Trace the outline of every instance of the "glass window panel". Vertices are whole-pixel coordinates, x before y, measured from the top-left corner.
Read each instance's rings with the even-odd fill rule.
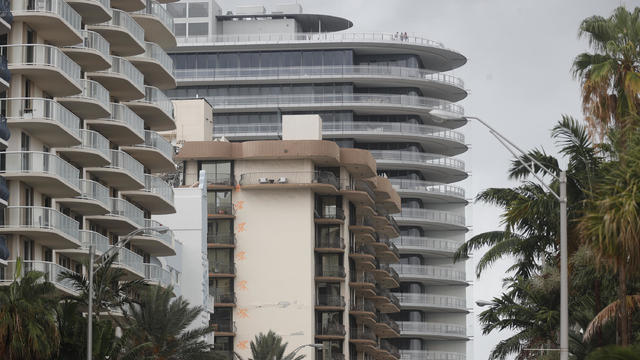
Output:
[[[196,65],[198,69],[204,69],[208,68],[208,66],[207,62],[208,58],[207,54],[197,54],[196,56],[195,54],[196,60]]]
[[[182,23],[175,23],[174,27],[175,35],[180,37],[184,37],[186,34],[186,24]]]
[[[188,32],[189,36],[196,36],[207,35],[208,33],[208,23],[204,22],[206,23],[189,23]]]
[[[182,3],[170,3],[172,4],[167,4],[167,11],[175,18],[185,18],[186,16],[186,4]]]
[[[197,17],[208,17],[209,13],[208,12],[208,3],[206,2],[197,2],[195,3],[189,3],[189,14],[188,14],[190,18]]]

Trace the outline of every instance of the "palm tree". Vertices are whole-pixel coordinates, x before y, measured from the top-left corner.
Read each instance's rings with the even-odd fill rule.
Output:
[[[634,348],[614,346],[606,346],[608,347],[601,348],[595,351],[588,356],[586,360],[640,360],[640,348],[637,346]]]
[[[201,339],[214,331],[212,327],[203,327],[187,330],[190,325],[203,311],[201,307],[191,307],[187,301],[181,297],[176,298],[171,287],[165,289],[159,286],[151,286],[141,293],[137,304],[133,304],[125,312],[132,345],[140,348],[145,359],[167,359],[171,360],[184,359],[212,359],[214,355],[210,345]]]
[[[44,273],[33,271],[27,272],[19,278],[22,273],[22,261],[18,258],[13,282],[7,287],[0,288],[0,351],[4,359],[13,360],[27,359],[40,360],[48,359],[57,353],[59,346],[59,336],[53,312],[57,301],[54,295],[55,286],[49,282],[43,281]]]
[[[259,333],[250,344],[253,360],[302,360],[306,355],[301,355],[295,356],[295,351],[284,356],[288,343],[282,344],[282,337],[271,330],[267,334]]]

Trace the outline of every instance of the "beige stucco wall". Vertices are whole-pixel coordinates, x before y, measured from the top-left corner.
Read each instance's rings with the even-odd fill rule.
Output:
[[[206,100],[202,99],[191,99],[187,100],[173,100],[174,111],[174,115],[176,123],[176,131],[162,133],[162,135],[172,141],[176,141],[179,143],[185,141],[207,141],[213,139],[213,115],[212,108]]]

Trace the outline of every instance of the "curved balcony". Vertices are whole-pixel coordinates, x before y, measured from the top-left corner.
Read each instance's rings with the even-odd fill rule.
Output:
[[[417,350],[400,350],[400,360],[466,360],[466,354],[462,353],[446,352],[437,351]]]
[[[407,208],[403,207],[401,213],[394,216],[400,225],[407,225],[420,226],[426,229],[433,230],[458,230],[467,231],[465,216],[456,214],[451,212],[442,211],[418,208]]]
[[[426,283],[460,285],[467,285],[465,272],[463,271],[451,268],[423,265],[397,264],[392,264],[391,267],[398,271],[401,281],[420,281]]]
[[[122,192],[122,194],[146,209],[155,215],[160,214],[171,214],[176,212],[174,205],[174,195],[173,188],[161,178],[153,175],[145,174],[144,179],[145,185],[143,189],[139,190]]]
[[[465,170],[465,163],[460,160],[440,155],[417,152],[397,150],[370,150],[371,155],[375,158],[379,170],[414,170],[421,171],[430,181],[434,181],[446,183],[457,182],[465,179],[469,176]]]
[[[145,9],[132,13],[132,17],[141,25],[145,33],[145,40],[151,42],[155,43],[166,49],[175,47],[177,45],[176,38],[174,34],[174,20],[167,10],[156,1],[149,0]]]
[[[161,286],[166,288],[172,284],[170,271],[166,269],[159,265],[147,263],[144,263],[144,269],[145,279],[149,284]]]
[[[6,152],[2,154],[4,161],[4,167],[0,172],[7,180],[18,180],[35,188],[42,193],[54,197],[78,196],[80,194],[79,181],[79,170],[55,154],[42,152],[28,151],[18,151],[14,152]]]
[[[123,146],[121,148],[143,164],[148,169],[152,172],[166,172],[175,171],[176,167],[173,161],[174,150],[173,145],[155,131],[144,130],[144,143],[142,144],[131,146]]]
[[[121,191],[128,190],[137,190],[144,187],[144,169],[143,165],[126,153],[119,150],[110,150],[110,155],[111,161],[109,165],[102,167],[91,167],[85,169],[90,173],[99,178],[106,183]]]
[[[15,278],[20,278],[30,271],[37,271],[44,274],[43,280],[52,284],[53,284],[58,294],[78,296],[79,294],[74,287],[74,283],[67,279],[59,279],[59,275],[66,272],[70,273],[74,273],[74,272],[58,264],[51,262],[42,261],[22,260],[20,268],[17,265],[17,261],[13,260],[6,263],[8,264],[4,267],[0,277],[0,285],[8,285],[13,282]],[[19,268],[22,273],[17,273]]]
[[[139,280],[144,278],[145,272],[144,266],[143,257],[132,251],[126,248],[120,248],[117,253],[117,256],[112,265],[115,268],[121,269],[125,271],[125,275],[124,280]],[[108,247],[113,249],[113,244]]]
[[[458,186],[438,183],[421,180],[405,179],[389,179],[392,185],[399,195],[405,197],[418,198],[426,200],[431,203],[435,202],[442,203],[462,203],[466,204],[465,192],[464,188]]]
[[[145,230],[145,231],[135,236],[131,239],[131,244],[147,252],[152,256],[172,256],[176,255],[174,243],[174,234],[170,230],[164,233],[152,230]],[[144,228],[159,227],[163,225],[158,222],[148,219],[144,219]]]
[[[279,190],[302,189],[310,189],[317,193],[326,194],[338,194],[339,182],[333,173],[322,171],[299,171],[297,172],[264,172],[246,173],[241,175],[239,183],[243,190]],[[336,218],[335,213],[332,219],[344,220],[344,214],[341,218]]]
[[[111,56],[111,67],[106,70],[94,72],[90,72],[86,74],[88,78],[100,82],[109,92],[111,96],[121,101],[128,101],[140,99],[145,96],[144,85],[144,77],[142,73],[126,59],[115,56]]]
[[[10,0],[0,0],[0,34],[6,34],[10,32],[12,27],[13,19],[13,15],[11,11],[11,7]]]
[[[81,179],[80,184],[81,194],[74,198],[66,198],[56,199],[59,203],[63,204],[68,208],[77,213],[85,215],[102,215],[108,213],[110,209],[109,193],[109,189],[97,182],[89,180]]]
[[[283,83],[297,83],[350,82],[359,87],[372,87],[379,86],[380,82],[384,81],[385,86],[412,87],[419,88],[425,96],[443,99],[454,102],[464,99],[467,95],[462,79],[447,74],[435,73],[429,70],[403,67],[367,65],[345,65],[341,66],[307,66],[256,68],[223,68],[201,69],[184,69],[176,70],[176,79],[181,85],[236,84]]]
[[[146,0],[111,0],[111,6],[116,9],[118,9],[129,12],[133,11],[137,11],[142,9],[146,6],[145,1]]]
[[[73,147],[56,148],[57,153],[62,154],[71,162],[81,167],[99,167],[104,166],[110,163],[111,159],[108,140],[99,133],[95,131],[83,129],[79,129],[79,133],[81,140],[81,144]]]
[[[83,40],[81,43],[74,45],[62,48],[62,51],[81,67],[86,72],[105,70],[109,69],[111,67],[110,44],[102,35],[94,31],[82,30]]]
[[[81,141],[79,133],[80,119],[67,109],[60,104],[53,100],[41,98],[7,98],[5,99],[0,99],[0,106],[7,111],[6,119],[8,125],[24,129],[28,131],[31,136],[39,138],[46,144],[53,147],[62,147],[79,145]]]
[[[169,55],[157,44],[150,42],[145,42],[145,52],[137,56],[129,57],[128,60],[138,68],[143,73],[145,82],[149,85],[162,89],[171,89],[176,87],[176,80],[174,76],[174,66],[173,61]]]
[[[150,130],[161,131],[176,130],[176,124],[174,118],[174,111],[173,104],[169,98],[159,89],[151,86],[145,86],[145,98],[127,103],[125,104],[144,120],[145,124]]]
[[[14,45],[5,45],[0,47],[1,51],[6,53],[9,65],[8,68],[13,75],[22,75],[36,83],[44,91],[53,96],[68,96],[77,94],[81,92],[81,88],[79,83],[81,71],[81,68],[59,48],[54,46],[41,44],[18,44]]]
[[[453,324],[428,322],[415,322],[403,321],[398,323],[402,336],[406,336],[419,337],[430,340],[467,340],[466,326]]]
[[[426,294],[402,293],[393,293],[398,298],[403,309],[433,310],[447,312],[468,312],[466,305],[466,299],[462,297],[446,296],[442,295]]]
[[[144,121],[125,105],[117,103],[110,103],[110,115],[104,118],[88,120],[85,121],[91,128],[98,131],[114,143],[121,145],[135,144],[143,142],[145,138]]]
[[[60,46],[72,45],[81,42],[82,38],[80,32],[82,19],[80,15],[70,6],[63,0],[11,0],[11,8],[13,15],[15,21],[25,22],[30,27],[38,32],[38,36],[44,40],[55,45]]]
[[[112,18],[108,21],[101,23],[87,26],[88,30],[94,31],[99,33],[110,43],[111,51],[120,56],[133,56],[145,52],[144,32],[143,28],[126,12],[120,10],[112,9]],[[136,0],[126,0],[133,3]]]
[[[5,55],[0,54],[0,91],[5,91],[9,88],[11,79],[11,74],[9,68],[8,61]],[[0,16],[0,20],[1,22],[1,18]]]
[[[110,205],[110,209],[108,213],[103,215],[93,215],[84,217],[88,220],[92,221],[96,224],[101,226],[118,235],[124,235],[134,230],[144,227],[144,212],[124,199],[116,198],[109,198]]]
[[[109,249],[109,239],[105,236],[97,232],[86,230],[79,230],[81,247],[76,249],[70,249],[58,250],[58,252],[78,261],[82,261],[89,257],[89,245],[93,246],[95,256],[100,256]]]
[[[402,236],[391,240],[397,247],[401,253],[416,253],[428,256],[452,256],[462,244],[462,242],[453,240],[424,237],[420,237]]]
[[[362,122],[324,122],[322,132],[324,137],[334,138],[352,138],[362,142],[377,142],[381,141],[390,142],[413,142],[421,144],[422,148],[427,152],[452,156],[466,152],[468,148],[465,142],[464,134],[441,127],[404,123]]]
[[[55,100],[67,108],[80,118],[87,119],[92,119],[106,117],[110,115],[111,107],[109,101],[109,92],[98,82],[91,80],[82,79],[78,81],[83,91],[79,94],[68,97],[56,98]]]
[[[464,56],[453,50],[445,48],[443,44],[418,36],[410,35],[406,40],[400,40],[396,35],[389,33],[360,33],[333,32],[329,33],[282,33],[272,34],[268,33],[250,34],[215,35],[192,37],[181,39],[181,46],[187,47],[192,46],[210,45],[215,46],[222,51],[241,51],[247,48],[255,49],[257,46],[264,50],[277,49],[293,50],[299,48],[330,49],[346,47],[371,51],[382,54],[387,53],[414,53],[419,56],[426,68],[441,72],[457,68],[465,64],[467,60]]]
[[[5,178],[1,176],[0,177],[0,208],[5,208],[8,204],[10,194],[7,182]],[[2,259],[2,253],[0,249],[0,259]]]
[[[41,245],[56,250],[60,249],[77,248],[80,246],[79,232],[79,225],[77,221],[52,208],[29,206],[10,206],[4,209],[4,221],[0,228],[0,234],[7,234],[22,235],[34,240]]]
[[[82,17],[82,22],[85,24],[94,24],[109,21],[111,18],[111,9],[110,0],[66,0],[69,5]]]
[[[0,114],[0,150],[5,150],[8,146],[8,141],[11,135],[11,132],[8,126],[7,119],[4,115]]]

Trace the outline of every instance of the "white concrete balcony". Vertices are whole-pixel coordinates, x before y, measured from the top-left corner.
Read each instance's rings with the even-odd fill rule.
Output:
[[[153,175],[145,174],[145,185],[143,189],[132,191],[123,191],[121,194],[140,205],[153,214],[170,214],[175,213],[173,188],[161,178]]]
[[[66,0],[69,5],[82,17],[82,22],[85,24],[94,24],[109,21],[111,18],[111,7],[110,0]]]
[[[48,195],[52,197],[71,197],[80,195],[79,170],[55,154],[42,152],[28,151],[11,151],[2,153],[4,160],[4,168],[0,170],[0,174],[8,180],[20,181],[36,189],[40,192]]]
[[[174,66],[173,61],[169,55],[157,44],[150,42],[146,42],[145,47],[145,52],[137,56],[126,58],[143,73],[145,82],[147,84],[162,89],[171,89],[176,87],[176,80],[174,76]]]
[[[29,206],[8,206],[4,211],[4,222],[0,227],[0,234],[9,235],[9,234],[26,236],[41,245],[54,250],[76,248],[80,247],[79,229],[79,225],[77,221],[52,208]]]
[[[391,240],[396,246],[401,253],[416,253],[428,256],[438,256],[451,257],[462,244],[462,242],[453,240],[422,237],[400,236],[402,237],[395,238]]]
[[[143,165],[126,153],[120,150],[110,150],[111,161],[109,165],[102,167],[90,167],[85,169],[90,173],[116,189],[123,191],[128,190],[138,190],[144,187],[144,169]]]
[[[0,106],[6,110],[7,124],[12,127],[25,129],[32,136],[40,139],[46,144],[53,147],[62,147],[79,145],[81,141],[79,133],[80,119],[75,115],[56,101],[42,98],[7,98],[5,99],[0,99]]]
[[[79,132],[81,140],[81,144],[73,147],[68,147],[56,148],[57,153],[62,154],[70,161],[82,167],[101,167],[110,163],[111,157],[108,140],[98,132],[84,129],[80,129]]]
[[[379,170],[412,170],[421,171],[430,181],[448,183],[460,181],[467,178],[468,174],[465,170],[465,163],[461,160],[437,154],[398,150],[370,150],[371,155],[375,158]]]
[[[174,240],[174,234],[170,230],[164,233],[152,230],[145,230],[145,231],[135,236],[131,239],[131,244],[147,252],[152,256],[172,256],[176,255]],[[144,219],[144,228],[158,227],[163,226],[159,222],[149,219]]]
[[[149,283],[153,285],[157,285],[166,288],[172,284],[171,277],[169,270],[165,269],[158,265],[146,263],[144,263],[144,269],[145,279]]]
[[[106,70],[94,72],[88,72],[87,77],[100,83],[108,90],[111,96],[121,101],[129,101],[144,98],[145,94],[144,87],[144,75],[126,59],[112,55],[111,60],[111,67]]]
[[[466,360],[466,354],[462,353],[446,352],[437,351],[417,350],[400,350],[400,360]]]
[[[110,103],[110,114],[105,117],[85,121],[92,129],[96,130],[113,142],[120,145],[137,144],[141,143],[145,140],[144,121],[130,109],[125,105],[117,103]]]
[[[429,70],[403,67],[367,65],[345,65],[343,66],[304,66],[257,68],[223,68],[201,69],[180,69],[175,72],[177,81],[181,85],[197,85],[214,84],[218,85],[233,84],[288,83],[298,83],[351,82],[360,87],[377,86],[382,81],[388,86],[418,87],[425,96],[439,98],[454,102],[464,99],[467,95],[462,79],[448,74],[435,73]]]
[[[135,280],[144,279],[145,271],[144,266],[143,257],[130,250],[126,248],[122,248],[117,251],[117,256],[113,263],[113,267],[124,270],[125,272],[124,280]],[[113,245],[110,245],[109,248],[113,248]]]
[[[430,311],[455,312],[468,312],[466,305],[466,299],[461,297],[447,296],[442,295],[426,294],[400,293],[393,293],[398,298],[403,309],[414,309]]]
[[[175,171],[175,163],[173,162],[174,150],[173,145],[155,131],[144,130],[144,143],[132,146],[122,146],[121,148],[143,164],[146,168],[155,173],[164,172]]]
[[[109,212],[111,208],[111,204],[109,196],[109,189],[101,184],[91,180],[81,179],[80,182],[81,195],[71,198],[62,198],[56,199],[58,203],[64,204],[64,206],[79,214],[86,215],[103,215]]]
[[[82,91],[80,94],[67,97],[56,98],[55,100],[74,113],[74,114],[83,119],[91,119],[107,117],[110,115],[111,109],[109,98],[109,92],[98,82],[91,80],[81,79],[79,81]]]
[[[112,18],[108,21],[101,23],[87,26],[87,29],[93,31],[100,33],[110,44],[112,53],[121,56],[131,56],[143,53],[145,51],[144,34],[144,30],[127,12],[114,9],[112,11]],[[128,2],[134,3],[137,0],[125,0]]]
[[[14,21],[24,22],[38,32],[38,36],[50,43],[59,46],[73,45],[82,41],[82,37],[80,33],[82,18],[65,0],[11,0],[11,9],[14,17]]]
[[[418,281],[431,284],[467,285],[465,272],[463,271],[451,268],[425,265],[395,264],[389,265],[398,272],[401,281]]]
[[[405,197],[418,198],[426,200],[431,203],[461,203],[466,204],[465,192],[464,188],[458,186],[438,183],[421,180],[405,179],[389,179],[393,187],[398,193],[400,196]]]
[[[49,282],[54,285],[56,292],[60,295],[67,295],[78,296],[79,294],[74,287],[74,283],[68,279],[59,280],[59,275],[65,272],[74,273],[73,271],[55,263],[51,262],[41,261],[23,260],[21,264],[20,273],[18,273],[17,261],[13,260],[7,262],[7,264],[1,273],[0,280],[0,286],[6,286],[13,282],[15,278],[20,278],[28,272],[33,271],[44,273],[44,281]]]
[[[398,322],[401,332],[401,336],[420,337],[429,340],[467,340],[468,338],[466,334],[466,327],[462,325],[444,323],[424,322],[414,322],[403,321]]]
[[[126,102],[125,104],[144,120],[145,124],[150,130],[158,131],[176,130],[176,125],[174,117],[174,111],[173,104],[169,98],[158,88],[150,86],[145,86],[145,95],[144,99],[137,100],[130,102]]]
[[[118,9],[129,12],[136,11],[143,9],[145,6],[145,0],[111,0],[111,6],[116,9]]]
[[[465,216],[451,212],[417,208],[411,208],[403,207],[401,213],[394,216],[399,225],[418,226],[431,230],[454,230],[467,231]]]
[[[110,44],[103,36],[96,32],[82,29],[83,41],[74,45],[62,48],[62,51],[81,67],[86,72],[105,70],[109,69],[111,67]]]
[[[80,248],[74,249],[69,249],[59,250],[57,251],[77,261],[83,261],[89,258],[89,246],[92,245],[94,250],[94,256],[100,256],[109,249],[109,239],[105,236],[97,232],[86,230],[79,230],[81,244]]]
[[[145,32],[145,40],[151,42],[155,43],[166,49],[175,47],[177,43],[174,33],[174,19],[163,6],[156,1],[152,0],[147,0],[145,9],[132,13],[132,17],[142,26]]]
[[[134,205],[123,199],[117,198],[108,198],[111,204],[110,211],[104,215],[95,215],[87,216],[86,218],[118,235],[125,235],[132,231],[140,228],[144,226],[144,212]]]
[[[59,48],[54,46],[41,44],[19,44],[15,45],[5,45],[0,48],[2,52],[7,54],[8,63],[10,72],[14,75],[22,75],[36,83],[44,91],[53,96],[68,96],[77,94],[81,92],[81,88],[79,83],[81,71],[81,68]]]

